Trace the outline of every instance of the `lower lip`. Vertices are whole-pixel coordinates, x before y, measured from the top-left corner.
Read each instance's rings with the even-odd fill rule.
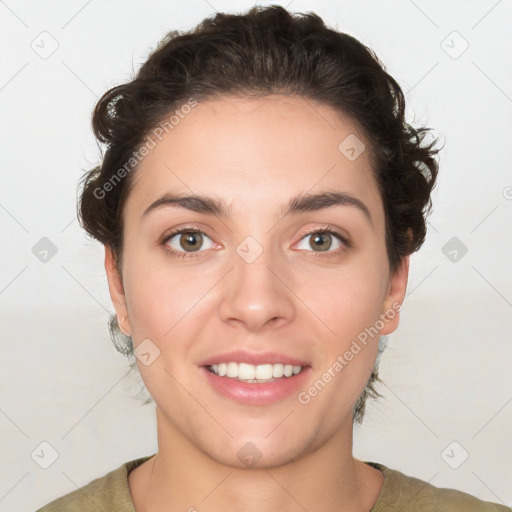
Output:
[[[278,402],[299,391],[304,386],[311,368],[307,367],[297,374],[290,377],[283,377],[267,383],[249,383],[226,377],[221,377],[209,371],[207,367],[200,367],[211,386],[220,394],[233,400],[239,403],[250,405],[266,405]]]

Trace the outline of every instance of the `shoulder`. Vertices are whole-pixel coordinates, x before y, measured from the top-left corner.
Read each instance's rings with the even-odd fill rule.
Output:
[[[128,485],[128,473],[153,456],[151,455],[124,463],[116,469],[100,477],[93,480],[86,485],[67,494],[44,506],[35,512],[98,512],[98,510],[103,510],[111,512],[135,512]]]
[[[398,510],[406,510],[410,512],[511,512],[510,507],[480,500],[469,494],[457,490],[445,488],[439,488],[419,479],[404,474],[399,471],[391,469],[381,464],[372,462],[365,462],[373,467],[382,471],[385,477],[384,484],[377,500],[370,512],[388,512]]]

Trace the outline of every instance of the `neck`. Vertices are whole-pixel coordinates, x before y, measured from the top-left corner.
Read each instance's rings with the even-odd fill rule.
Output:
[[[160,510],[196,512],[206,508],[213,512],[233,512],[243,510],[247,512],[300,512],[306,511],[339,512],[368,512],[375,502],[383,483],[383,473],[352,457],[352,424],[337,431],[321,446],[294,460],[277,466],[257,468],[241,468],[224,464],[201,451],[164,419],[157,408],[158,441],[159,449],[156,455],[130,473],[129,485],[137,512],[151,512]]]

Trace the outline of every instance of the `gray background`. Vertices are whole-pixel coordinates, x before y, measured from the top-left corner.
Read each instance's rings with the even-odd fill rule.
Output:
[[[103,250],[99,244],[84,237],[75,217],[77,183],[83,171],[98,162],[99,153],[90,129],[90,114],[99,96],[111,86],[129,79],[167,30],[188,28],[217,11],[245,11],[252,1],[203,0],[141,2],[84,0],[41,2],[0,0],[0,246],[1,370],[0,407],[0,511],[19,512],[34,509],[130,460],[156,451],[156,429],[153,405],[142,407],[134,397],[138,381],[125,377],[127,362],[111,347],[106,324],[111,307],[103,266]],[[512,95],[512,0],[451,1],[307,1],[275,2],[298,12],[314,11],[337,29],[350,33],[374,49],[402,86],[409,101],[409,122],[433,126],[446,142],[441,158],[441,172],[426,244],[413,258],[409,287],[399,330],[391,336],[381,366],[383,399],[369,406],[365,422],[355,433],[354,453],[359,459],[377,461],[441,487],[461,489],[484,499],[512,505],[511,468],[512,380],[511,376],[512,248],[511,234],[512,180],[510,162]]]

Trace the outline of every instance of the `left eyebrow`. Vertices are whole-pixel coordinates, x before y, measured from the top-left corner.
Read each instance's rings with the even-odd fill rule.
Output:
[[[355,197],[344,192],[322,192],[324,193],[298,195],[291,199],[287,207],[282,212],[283,216],[305,212],[309,212],[321,210],[333,206],[353,206],[360,210],[367,218],[372,225],[373,223],[369,209],[362,201]]]
[[[372,218],[368,207],[359,199],[345,192],[323,192],[314,194],[300,194],[292,198],[289,202],[287,206],[282,208],[281,213],[283,217],[289,215],[307,212],[317,211],[334,206],[350,206],[359,209],[372,224]],[[222,199],[218,199],[202,195],[186,195],[171,193],[166,193],[149,205],[143,213],[143,217],[147,215],[153,210],[166,206],[172,206],[187,209],[192,211],[226,218],[231,215],[231,210]]]

